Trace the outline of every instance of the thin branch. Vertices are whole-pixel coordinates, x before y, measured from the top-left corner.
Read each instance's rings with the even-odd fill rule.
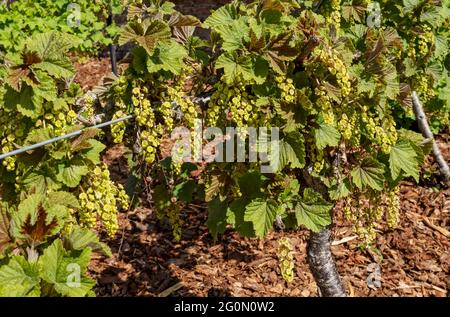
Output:
[[[432,139],[433,143],[432,152],[439,167],[442,175],[446,181],[450,181],[450,169],[447,162],[444,158],[438,145],[435,141],[434,136],[430,128],[422,105],[415,91],[413,91],[412,95],[413,105],[413,109],[416,116],[419,128],[425,138]]]
[[[345,237],[339,240],[336,240],[331,243],[332,246],[335,246],[349,242],[358,238],[358,236],[356,235],[352,235],[354,236]]]
[[[178,290],[183,287],[183,286],[182,282],[179,282],[165,290],[158,295],[158,297],[167,297],[173,293],[174,292]]]

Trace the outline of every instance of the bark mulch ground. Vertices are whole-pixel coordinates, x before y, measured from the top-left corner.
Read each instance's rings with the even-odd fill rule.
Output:
[[[76,75],[74,81],[80,85],[84,91],[92,90],[96,85],[101,85],[103,77],[112,73],[110,58],[91,58],[84,63],[75,62]]]

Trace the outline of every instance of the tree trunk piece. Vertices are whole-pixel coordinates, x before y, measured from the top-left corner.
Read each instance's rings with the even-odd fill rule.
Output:
[[[446,182],[450,180],[450,169],[445,159],[444,158],[438,145],[435,141],[434,136],[430,128],[422,105],[415,91],[413,91],[412,95],[413,105],[413,109],[417,119],[419,129],[424,137],[432,140],[433,143],[432,152],[439,167],[441,174]]]
[[[309,265],[316,282],[320,290],[321,295],[325,297],[346,297],[345,290],[335,264],[335,262],[331,252],[330,243],[331,231],[328,226],[317,233],[311,231],[307,252]]]

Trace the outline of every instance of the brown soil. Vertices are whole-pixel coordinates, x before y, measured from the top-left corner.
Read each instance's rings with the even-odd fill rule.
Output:
[[[101,84],[104,77],[112,73],[111,67],[111,63],[109,58],[104,58],[100,59],[96,58],[91,58],[87,61],[82,63],[75,62],[76,75],[75,80],[76,83],[80,84],[83,90],[86,91],[92,90],[94,87]]]

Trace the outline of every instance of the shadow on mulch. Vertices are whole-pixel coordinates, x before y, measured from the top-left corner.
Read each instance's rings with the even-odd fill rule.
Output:
[[[184,222],[194,224],[190,227],[184,228],[181,242],[174,242],[171,238],[171,229],[168,223],[156,219],[149,209],[137,209],[136,213],[128,214],[128,218],[122,213],[121,224],[125,226],[123,236],[109,243],[114,254],[113,259],[106,259],[106,269],[96,270],[96,266],[104,267],[103,263],[94,264],[93,272],[98,281],[97,295],[130,296],[155,296],[174,285],[182,281],[181,277],[185,271],[200,272],[204,274],[217,274],[217,270],[204,266],[211,264],[211,260],[201,264],[204,258],[209,257],[203,253],[209,248],[212,254],[220,247],[223,251],[223,258],[227,261],[242,263],[249,263],[255,259],[255,255],[251,251],[239,245],[237,241],[231,241],[227,238],[214,246],[212,238],[206,233],[206,228],[197,231],[198,224],[205,221],[204,213],[193,210],[184,213]],[[230,295],[229,288],[217,286],[207,289],[208,296],[223,296]],[[185,296],[196,296],[189,288],[183,286],[176,289],[176,293]],[[98,261],[104,261],[101,257]]]

